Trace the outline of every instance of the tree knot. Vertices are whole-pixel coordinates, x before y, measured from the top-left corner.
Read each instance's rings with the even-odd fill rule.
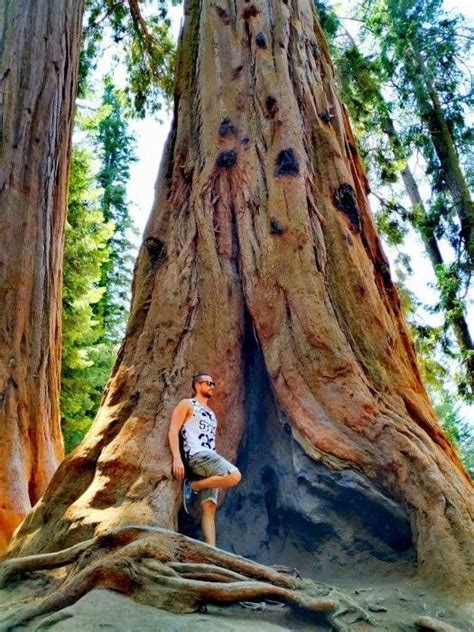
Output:
[[[267,48],[265,37],[263,33],[261,32],[259,32],[256,36],[255,40],[258,48],[265,49]]]
[[[356,196],[353,188],[349,183],[344,183],[338,187],[333,196],[333,202],[335,207],[346,214],[350,221],[351,227],[355,232],[360,233],[361,229],[360,214],[357,205]]]
[[[235,165],[237,160],[237,155],[235,150],[225,150],[220,153],[217,158],[216,163],[218,167],[223,168],[229,168]]]
[[[319,116],[322,121],[326,124],[330,124],[331,121],[334,116],[329,110],[325,110],[325,111],[319,113]]]
[[[393,289],[393,283],[391,277],[390,267],[388,261],[379,261],[375,266],[375,270],[379,273],[382,278],[385,287],[390,294],[392,293]]]
[[[320,50],[318,45],[316,41],[313,40],[309,42],[312,49],[314,57],[317,58],[320,54]]]
[[[255,6],[256,5],[251,5],[247,7],[246,7],[243,12],[242,14],[244,19],[247,20],[258,15],[259,11]]]
[[[222,20],[225,25],[229,25],[230,23],[230,18],[228,13],[227,10],[222,7],[218,5],[214,5],[215,10],[220,19]]]
[[[155,237],[150,236],[144,240],[143,244],[147,250],[150,258],[150,263],[152,269],[160,265],[164,260],[166,256],[166,251],[164,243],[159,239]]]
[[[274,117],[278,109],[277,102],[276,98],[271,95],[267,95],[265,103],[268,114],[272,119]]]
[[[297,160],[294,151],[290,148],[281,151],[278,155],[276,159],[275,166],[275,176],[291,176],[295,177],[300,173],[298,161]]]
[[[285,228],[280,224],[276,218],[272,217],[270,222],[271,228],[271,233],[274,234],[280,235],[284,233],[285,232]]]
[[[230,135],[237,136],[238,132],[237,128],[231,121],[227,116],[226,118],[224,118],[220,125],[219,130],[219,135],[223,137]]]

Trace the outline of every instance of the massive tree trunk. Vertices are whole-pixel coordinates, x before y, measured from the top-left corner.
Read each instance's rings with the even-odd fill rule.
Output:
[[[172,478],[170,454],[166,439],[171,410],[180,398],[189,395],[190,377],[199,370],[212,374],[219,386],[213,404],[220,421],[218,448],[227,458],[238,458],[246,481],[239,491],[230,492],[221,515],[224,526],[236,536],[249,531],[252,512],[259,520],[251,526],[254,541],[233,539],[235,550],[261,555],[263,550],[285,550],[285,562],[299,548],[311,559],[359,560],[410,560],[411,541],[415,543],[420,570],[438,584],[469,581],[472,508],[471,485],[458,458],[440,428],[423,387],[397,296],[367,203],[367,183],[344,109],[335,92],[333,70],[311,0],[189,1],[179,48],[174,121],[160,168],[155,203],[135,269],[131,315],[123,344],[96,420],[85,440],[61,465],[45,495],[17,533],[10,553],[23,555],[58,550],[125,524],[144,524],[176,529],[180,499],[179,483]]]
[[[4,550],[11,533],[41,496],[63,455],[59,410],[61,275],[69,149],[75,96],[83,0],[63,0],[53,3],[46,0],[5,0],[0,10],[0,205],[2,213],[0,263],[0,441],[2,457],[0,468],[0,551]]]

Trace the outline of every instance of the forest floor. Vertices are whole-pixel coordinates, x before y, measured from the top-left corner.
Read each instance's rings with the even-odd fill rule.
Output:
[[[307,616],[299,615],[288,607],[274,602],[253,604],[222,606],[208,605],[203,612],[191,614],[174,614],[138,603],[130,598],[109,590],[95,589],[74,604],[60,611],[37,619],[21,629],[26,631],[79,632],[108,631],[115,632],[243,632],[324,631],[330,629]],[[474,604],[461,606],[452,599],[432,592],[418,580],[381,580],[371,577],[369,582],[355,584],[349,580],[334,582],[337,587],[349,594],[371,613],[376,621],[375,627],[359,621],[349,625],[350,632],[430,630],[440,632],[474,632]],[[0,606],[2,610],[13,602],[26,602],[44,595],[52,583],[44,573],[37,573],[26,578],[21,584],[0,590]],[[423,617],[430,617],[433,623],[425,619],[425,627],[416,623]]]

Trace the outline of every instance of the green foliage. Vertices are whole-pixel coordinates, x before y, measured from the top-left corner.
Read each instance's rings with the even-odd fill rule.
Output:
[[[406,285],[407,274],[399,266],[396,270],[396,279],[397,289],[400,296],[402,310],[409,326],[417,354],[418,363],[424,383],[430,391],[437,392],[443,390],[448,371],[439,357],[438,351],[444,328],[431,326],[420,320],[418,315],[422,305],[413,292],[408,289]],[[406,263],[401,256],[399,263],[406,269]]]
[[[123,336],[128,310],[131,283],[134,247],[130,239],[135,229],[128,211],[126,188],[130,173],[130,166],[134,159],[134,140],[129,131],[124,112],[125,107],[123,94],[116,90],[110,78],[105,78],[102,106],[93,116],[85,117],[79,113],[76,120],[77,130],[85,139],[73,148],[69,193],[68,220],[65,249],[63,303],[63,349],[61,406],[65,447],[68,452],[82,440],[95,415],[116,354],[118,345]],[[92,157],[92,147],[96,158],[95,169]]]
[[[98,324],[93,315],[93,307],[100,299],[104,289],[98,285],[102,267],[109,257],[108,241],[112,233],[112,225],[105,222],[99,206],[99,194],[94,179],[91,153],[86,149],[76,145],[72,152],[64,259],[62,343],[61,407],[63,431],[66,451],[71,450],[83,436],[90,425],[96,406],[94,391],[97,381],[105,382],[106,374],[98,376],[95,357],[97,353],[96,344],[100,335]]]
[[[380,199],[381,206],[379,211],[376,216],[377,227],[380,233],[384,235],[388,243],[394,246],[398,246],[404,243],[406,232],[406,214],[405,209],[398,204],[394,198],[388,200]]]
[[[416,316],[421,305],[413,293],[408,290],[405,284],[406,277],[402,271],[397,269],[397,288],[400,295],[402,309],[409,325],[416,350],[420,369],[423,381],[429,392],[436,413],[446,434],[459,455],[470,476],[474,479],[474,427],[461,415],[461,407],[462,399],[457,395],[450,393],[445,386],[449,371],[443,356],[439,353],[440,344],[444,337],[444,328],[430,326],[425,323],[421,324]]]
[[[126,62],[129,75],[129,83],[127,89],[127,93],[131,100],[136,111],[140,116],[144,116],[147,110],[154,111],[160,109],[162,92],[168,97],[172,95],[174,80],[174,43],[169,34],[169,28],[168,24],[161,23],[158,18],[152,17],[147,20],[147,31],[140,37],[131,38],[131,43],[127,53]],[[139,30],[135,25],[135,32],[139,34]]]
[[[437,265],[436,270],[437,284],[440,294],[440,303],[436,306],[436,310],[444,312],[446,320],[446,326],[452,324],[454,320],[463,315],[465,307],[463,302],[459,298],[460,282],[455,264],[447,266],[445,265]]]
[[[437,353],[442,335],[442,328],[424,325],[411,321],[410,327],[417,353],[418,361],[425,386],[432,392],[438,392],[443,389],[448,372],[447,366],[443,365],[439,359]]]
[[[362,2],[362,11],[358,12],[359,42],[344,28],[344,23],[324,1],[315,0],[330,45],[342,98],[350,112],[363,160],[368,170],[372,191],[380,204],[376,214],[378,229],[390,245],[398,248],[403,247],[406,235],[413,229],[420,235],[432,261],[439,259],[439,265],[433,264],[440,300],[431,310],[443,315],[444,322],[430,343],[431,349],[438,348],[464,367],[457,377],[460,394],[467,399],[471,396],[474,363],[465,324],[466,291],[470,278],[469,257],[463,241],[456,207],[446,183],[446,173],[439,160],[427,114],[433,112],[432,98],[439,98],[459,154],[465,156],[472,138],[463,114],[471,99],[464,87],[461,57],[466,48],[461,36],[462,20],[457,16],[445,20],[441,0],[379,0]],[[410,209],[403,207],[396,187],[402,176],[405,188],[412,181],[419,191],[430,187],[423,204],[410,201]],[[421,152],[426,165],[426,177],[420,184],[415,181],[408,165],[410,158],[415,152]],[[442,263],[439,241],[444,241],[452,246],[448,265]],[[447,331],[454,332],[458,347],[455,352]],[[429,348],[419,338],[420,353],[429,354]],[[433,374],[432,367],[426,371],[426,376]]]
[[[124,114],[125,106],[123,93],[116,89],[110,77],[105,77],[102,110],[106,115],[101,117],[98,123],[95,144],[100,158],[101,166],[98,175],[98,182],[102,189],[100,204],[105,220],[113,222],[114,230],[109,242],[110,258],[102,265],[101,285],[106,289],[96,307],[96,314],[103,327],[102,340],[116,346],[123,337],[128,314],[128,307],[134,260],[134,248],[130,237],[137,232],[128,210],[126,187],[130,174],[130,166],[136,159],[134,152],[135,142],[128,130],[128,123]]]
[[[454,396],[448,392],[444,391],[438,392],[433,395],[435,406],[435,410],[446,434],[459,455],[467,471],[472,479],[474,479],[474,429],[468,422],[464,420],[460,414],[460,407]]]
[[[140,117],[156,112],[162,108],[163,100],[167,101],[172,95],[174,83],[175,45],[171,34],[166,0],[88,0],[86,4],[86,23],[80,65],[80,87],[79,94],[84,94],[87,88],[87,78],[90,70],[94,68],[104,49],[104,42],[111,40],[116,45],[116,52],[125,66],[128,74],[127,86],[124,93],[131,110]],[[150,15],[150,11],[145,15],[144,10],[152,4],[154,13]]]
[[[463,19],[458,15],[448,17],[444,12],[442,0],[368,0],[363,2],[363,27],[360,33],[379,48],[378,58],[383,80],[395,87],[398,104],[409,122],[405,127],[405,142],[410,142],[413,148],[420,150],[426,163],[433,194],[439,194],[448,200],[444,207],[448,211],[454,205],[450,195],[450,181],[456,172],[462,182],[461,164],[465,163],[472,147],[473,133],[466,119],[466,113],[473,103],[473,94],[465,78],[464,59],[468,53],[471,38],[463,38]],[[469,245],[464,238],[462,227],[458,225],[457,230],[451,230],[443,235],[449,240],[458,256],[458,276],[462,279],[470,258]],[[452,229],[455,222],[452,216],[447,220]]]
[[[326,2],[319,0],[315,0],[315,6],[317,11],[320,24],[327,37],[328,43],[332,52],[334,47],[332,45],[334,40],[338,33],[340,25],[340,21],[336,13]]]

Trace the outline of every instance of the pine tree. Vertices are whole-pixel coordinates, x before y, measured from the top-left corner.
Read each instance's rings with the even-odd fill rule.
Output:
[[[115,88],[110,78],[106,78],[101,106],[94,116],[79,115],[77,125],[86,136],[89,148],[78,146],[74,150],[71,171],[67,240],[65,250],[63,309],[63,351],[61,407],[65,447],[68,452],[80,442],[93,421],[120,342],[123,336],[128,312],[134,249],[130,238],[135,228],[129,214],[126,189],[130,174],[130,165],[135,158],[133,154],[134,140],[128,129],[128,124],[124,112],[124,97]],[[99,166],[94,168],[92,158],[92,146],[96,150]]]
[[[448,391],[438,390],[434,395],[435,410],[441,421],[444,431],[458,451],[467,471],[474,481],[474,430],[471,424],[460,415],[459,404],[453,396]]]
[[[439,344],[448,355],[463,366],[463,372],[458,379],[461,395],[469,399],[474,389],[474,359],[472,338],[465,317],[466,307],[465,284],[470,280],[465,263],[466,257],[461,255],[455,262],[446,263],[443,257],[440,241],[447,237],[456,248],[458,244],[456,221],[452,214],[441,213],[446,201],[446,192],[439,192],[439,182],[430,168],[428,173],[431,186],[431,195],[428,204],[423,200],[418,183],[409,165],[409,157],[418,148],[413,138],[422,138],[426,150],[430,143],[420,131],[423,121],[417,109],[415,117],[410,110],[413,96],[407,83],[398,91],[399,83],[389,84],[394,69],[387,61],[390,50],[384,38],[390,40],[385,22],[379,22],[377,34],[383,33],[383,37],[371,40],[370,52],[364,55],[353,37],[345,30],[335,12],[321,1],[317,5],[336,63],[342,96],[354,122],[363,156],[369,171],[372,188],[375,195],[378,187],[388,191],[400,178],[410,203],[409,209],[400,203],[400,195],[378,196],[381,208],[377,215],[379,228],[391,244],[398,246],[403,243],[408,227],[414,229],[420,237],[433,268],[440,299],[434,309],[443,314],[443,329],[436,329]],[[441,34],[447,42],[444,46],[450,51],[454,45],[452,31],[442,25]],[[454,86],[451,79],[450,89],[455,90],[458,109],[465,98],[460,88]],[[422,327],[415,337],[422,349],[421,332],[431,337],[435,331]],[[371,26],[376,10],[371,4],[364,15]],[[451,328],[459,351],[454,352],[446,333]],[[465,152],[468,136],[464,129],[464,141],[458,133],[459,146]],[[442,46],[437,60],[441,66],[443,52]],[[372,34],[363,23],[362,32]],[[452,74],[459,79],[459,73],[453,69]],[[381,50],[377,45],[380,38],[383,42]]]
[[[457,253],[462,272],[466,273],[468,267],[472,266],[474,254],[474,209],[465,172],[463,167],[464,158],[472,146],[473,135],[466,121],[465,108],[472,104],[472,94],[462,90],[463,76],[458,60],[466,46],[462,46],[458,37],[462,22],[459,16],[448,18],[444,12],[442,0],[383,0],[376,3],[366,2],[363,15],[367,33],[376,38],[381,52],[381,60],[385,71],[390,80],[396,83],[401,100],[407,108],[414,108],[418,120],[411,130],[424,157],[433,180],[433,188],[441,194],[439,198],[440,212],[446,216],[452,215],[458,219],[458,230],[449,236]]]
[[[97,178],[102,191],[100,205],[105,221],[113,223],[114,229],[108,243],[111,257],[102,265],[100,285],[106,289],[96,307],[97,318],[101,321],[103,329],[101,337],[102,342],[116,348],[123,337],[128,315],[135,248],[131,240],[136,230],[130,215],[126,189],[130,174],[130,166],[136,159],[134,152],[135,141],[129,130],[129,125],[124,112],[125,106],[123,96],[115,87],[110,77],[104,80],[104,91],[102,101],[104,115],[99,118],[95,143],[101,164]]]
[[[97,383],[102,389],[108,376],[108,371],[100,370],[104,363],[97,363],[97,356],[107,351],[99,341],[102,330],[100,321],[94,316],[94,308],[106,289],[100,284],[102,267],[107,261],[110,255],[108,244],[113,228],[113,224],[105,222],[99,203],[99,192],[93,168],[91,151],[76,144],[72,153],[64,259],[63,300],[62,370],[61,381],[61,408],[62,426],[66,453],[76,446],[89,428],[97,408]]]

